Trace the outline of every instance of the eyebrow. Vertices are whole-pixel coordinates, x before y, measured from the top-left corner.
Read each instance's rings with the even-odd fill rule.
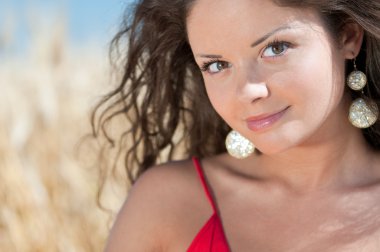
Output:
[[[292,27],[288,25],[283,25],[269,32],[263,36],[261,37],[251,44],[251,47],[254,47],[260,44],[276,33],[277,33],[284,30],[291,29]],[[198,54],[195,56],[204,58],[219,59],[224,57],[222,55],[204,54]]]
[[[263,36],[261,37],[251,44],[251,47],[254,47],[260,44],[276,33],[277,33],[284,30],[291,29],[292,27],[288,25],[283,25],[285,26],[281,26],[269,32]]]
[[[206,58],[216,59],[223,58],[222,55],[216,55],[202,54],[198,54],[195,56],[199,57]]]

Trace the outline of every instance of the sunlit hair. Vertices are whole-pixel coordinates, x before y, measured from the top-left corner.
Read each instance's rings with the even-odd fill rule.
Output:
[[[93,112],[92,123],[95,137],[104,136],[114,148],[119,148],[121,155],[127,173],[132,183],[148,168],[158,163],[173,159],[174,157],[185,158],[192,156],[205,157],[225,152],[224,140],[230,128],[218,115],[212,107],[206,93],[201,73],[193,57],[186,35],[186,18],[194,1],[178,0],[140,0],[127,10],[122,28],[112,41],[111,55],[117,65],[123,64],[122,75],[119,85],[100,102]],[[334,39],[338,40],[342,27],[349,22],[356,22],[362,26],[365,32],[364,42],[357,60],[357,65],[367,73],[369,84],[364,92],[380,105],[380,2],[376,0],[359,1],[355,0],[318,1],[292,0],[290,1],[275,1],[277,5],[304,8],[313,8],[319,12]],[[378,123],[368,129],[363,130],[363,134],[370,145],[377,149],[380,149],[380,124]],[[107,125],[118,118],[126,118],[128,123],[119,127],[124,127],[120,136],[112,137]],[[347,64],[347,72],[352,70],[351,64]]]

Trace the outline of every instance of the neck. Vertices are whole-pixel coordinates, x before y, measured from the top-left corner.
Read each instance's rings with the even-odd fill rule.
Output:
[[[256,156],[258,164],[260,176],[268,181],[286,188],[293,192],[306,193],[316,191],[351,187],[362,185],[368,183],[373,178],[370,171],[373,166],[373,151],[364,138],[360,130],[355,128],[350,125],[346,125],[344,132],[330,132],[330,134],[321,134],[326,137],[320,137],[320,134],[301,145],[273,156],[266,155]]]

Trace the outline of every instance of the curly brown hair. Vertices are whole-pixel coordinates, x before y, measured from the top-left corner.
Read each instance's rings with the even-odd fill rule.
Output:
[[[187,158],[191,156],[205,157],[225,152],[224,140],[230,128],[214,110],[207,96],[200,70],[195,61],[186,35],[186,18],[195,0],[140,0],[127,10],[122,27],[112,41],[110,54],[116,65],[120,65],[119,59],[123,59],[122,77],[117,87],[105,97],[95,108],[92,117],[93,136],[104,136],[113,147],[118,142],[119,156],[114,159],[123,157],[124,167],[132,184],[146,169],[158,163],[174,159],[174,157]],[[367,71],[369,85],[365,91],[380,107],[380,2],[376,0],[359,1],[353,0],[275,0],[277,5],[301,8],[312,8],[318,11],[329,29],[333,38],[337,40],[342,27],[349,22],[356,22],[364,28],[364,41],[357,60],[358,67]],[[380,149],[380,125],[378,121],[374,126],[362,131],[369,144],[376,149]],[[110,122],[123,117],[128,120],[120,136],[112,137],[107,126]],[[352,70],[351,64],[347,64],[347,72]]]

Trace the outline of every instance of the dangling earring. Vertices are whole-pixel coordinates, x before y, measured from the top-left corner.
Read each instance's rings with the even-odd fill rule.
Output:
[[[379,110],[377,104],[372,100],[366,97],[364,97],[364,93],[363,89],[367,83],[367,78],[365,74],[357,69],[356,64],[356,59],[354,59],[354,70],[349,75],[347,80],[347,84],[352,90],[357,91],[361,91],[362,97],[354,100],[351,105],[349,111],[349,120],[351,124],[358,128],[367,128],[372,126],[378,120]]]
[[[232,156],[236,158],[241,159],[245,158],[249,156],[254,152],[255,148],[253,144],[239,133],[233,130],[227,135],[225,143],[228,153]]]

